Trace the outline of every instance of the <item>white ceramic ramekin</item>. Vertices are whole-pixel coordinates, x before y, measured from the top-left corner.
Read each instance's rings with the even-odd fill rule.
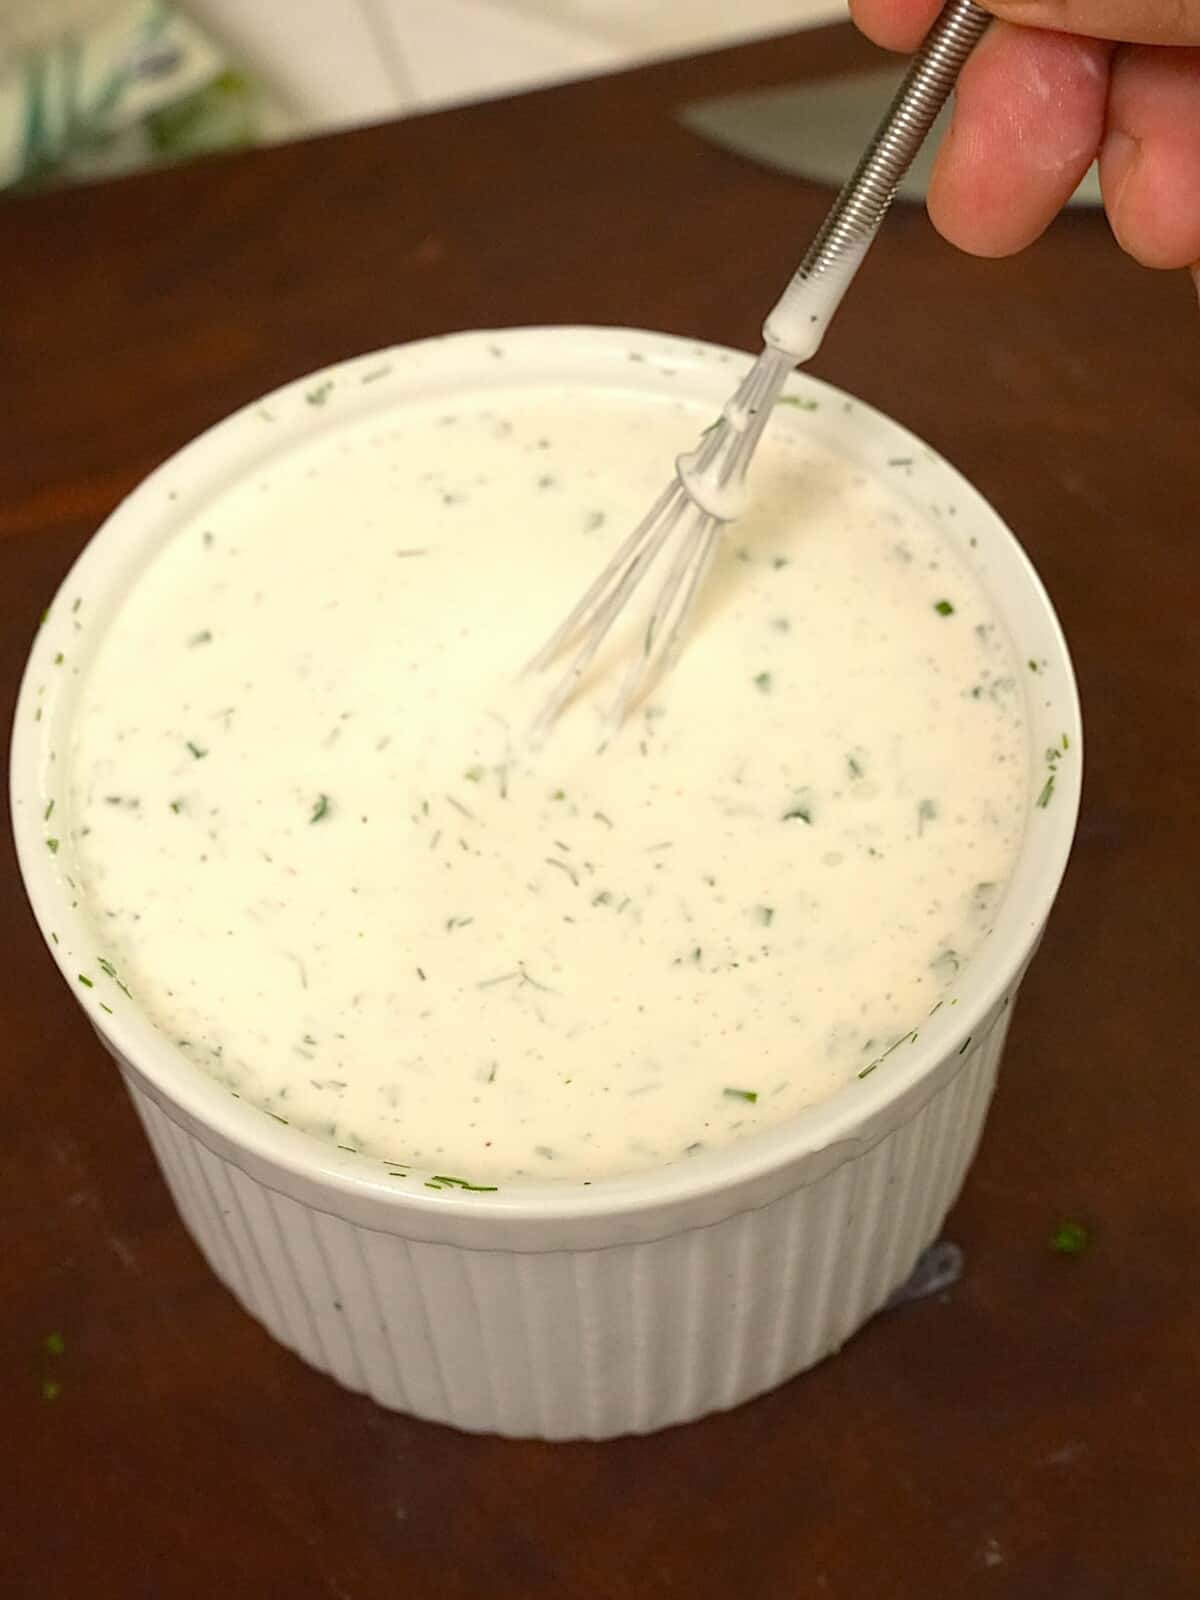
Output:
[[[69,807],[58,789],[80,677],[130,583],[175,530],[230,481],[315,435],[418,398],[497,386],[565,382],[723,402],[746,356],[675,339],[624,330],[546,329],[455,335],[353,360],[285,387],[213,428],[158,469],[107,521],[70,572],[37,635],[20,695],[13,738],[13,809],[20,864],[36,917],[66,980],[119,1067],[186,1226],[216,1273],[249,1312],[306,1361],[387,1406],[471,1430],[560,1439],[648,1431],[732,1406],[776,1385],[838,1348],[902,1283],[953,1203],[981,1133],[1017,985],[1036,946],[1065,867],[1079,802],[1081,747],[1078,703],[1066,646],[1047,598],[1024,553],[993,511],[953,469],[895,423],[808,377],[792,380],[812,434],[874,471],[905,458],[897,486],[941,523],[998,603],[1023,664],[1034,773],[1025,843],[991,936],[949,999],[874,1071],[775,1129],[667,1168],[589,1185],[531,1185],[478,1194],[431,1183],[432,1173],[395,1178],[376,1160],[333,1148],[275,1121],[197,1070],[148,1021],[105,963],[72,893]]]

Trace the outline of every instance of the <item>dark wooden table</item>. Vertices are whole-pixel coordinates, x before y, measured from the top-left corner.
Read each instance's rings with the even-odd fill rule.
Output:
[[[1071,215],[1021,260],[981,264],[956,255],[908,208],[891,219],[817,365],[819,372],[900,417],[965,469],[1015,527],[1049,583],[1076,653],[1090,738],[1084,820],[1064,892],[1020,1009],[986,1142],[946,1233],[966,1250],[966,1278],[947,1296],[884,1315],[825,1366],[738,1412],[650,1439],[565,1447],[474,1439],[383,1412],[303,1367],[248,1319],[210,1275],[177,1220],[117,1079],[40,946],[6,847],[0,917],[4,980],[0,1185],[0,1590],[7,1600],[263,1597],[615,1600],[681,1596],[1194,1600],[1200,1593],[1200,1088],[1196,1036],[1200,757],[1200,321],[1185,277],[1146,274],[1119,256],[1098,216]],[[528,322],[630,322],[747,346],[829,197],[715,152],[674,124],[687,98],[831,72],[874,55],[840,28],[424,119],[0,206],[0,679],[6,713],[35,620],[85,538],[146,470],[222,414],[275,383],[352,352],[455,328]],[[1062,1217],[1085,1221],[1093,1243],[1081,1257],[1054,1253],[1047,1239]]]

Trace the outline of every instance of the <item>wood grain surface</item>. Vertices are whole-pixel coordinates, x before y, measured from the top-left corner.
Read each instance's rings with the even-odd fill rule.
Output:
[[[739,1596],[850,1600],[992,1596],[1013,1600],[1194,1600],[1200,1593],[1200,1080],[1195,1029],[1200,878],[1200,318],[1186,277],[1147,274],[1119,255],[1098,215],[1071,215],[1019,260],[982,263],[952,253],[916,210],[891,218],[814,369],[906,422],[971,476],[1021,536],[1058,604],[1078,665],[1088,733],[1086,796],[1078,845],[1043,951],[1025,988],[982,1152],[945,1231],[966,1250],[967,1275],[950,1294],[879,1317],[834,1360],[740,1411],[649,1439],[559,1447],[470,1438],[381,1411],[307,1369],[260,1331],[210,1275],[178,1222],[117,1077],[41,947],[4,844],[0,1206],[0,1592],[9,1600],[199,1600],[210,1597],[646,1600]],[[878,59],[846,29],[833,29],[358,132],[0,205],[0,690],[7,716],[35,621],[87,536],[146,471],[208,424],[270,386],[346,354],[456,328],[536,322],[601,322],[653,327],[746,346],[822,214],[829,196],[710,149],[674,121],[684,100],[818,75]],[[1092,1247],[1076,1258],[1047,1247],[1060,1218],[1086,1221]]]

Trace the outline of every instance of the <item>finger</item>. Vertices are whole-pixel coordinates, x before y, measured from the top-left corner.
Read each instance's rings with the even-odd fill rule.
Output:
[[[1103,194],[1113,231],[1123,248],[1147,267],[1180,268],[1200,259],[1200,50],[1168,50],[1139,46],[1118,51],[1113,61],[1106,134],[1101,150],[1100,169]]]
[[[1094,158],[1104,132],[1109,44],[995,23],[967,62],[959,81],[951,127],[936,160],[928,197],[929,213],[936,227],[949,241],[978,256],[1003,256],[1024,248],[1042,232],[1072,194]]]
[[[1197,294],[1198,303],[1200,303],[1200,258],[1191,267],[1191,274]]]
[[[874,42],[887,49],[908,53],[914,51],[928,31],[940,8],[937,0],[850,0],[851,15],[859,30]]]
[[[1183,46],[1200,44],[1200,0],[982,0],[988,10],[1008,21],[1021,25],[1118,41]]]

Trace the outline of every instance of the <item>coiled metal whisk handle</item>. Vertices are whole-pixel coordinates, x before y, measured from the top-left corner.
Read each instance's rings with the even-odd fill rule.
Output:
[[[784,293],[763,326],[766,344],[797,361],[807,360],[819,346],[827,326],[890,207],[898,187],[954,87],[961,68],[992,18],[972,0],[951,0],[941,12],[910,65],[904,79],[852,176],[842,189]]]

